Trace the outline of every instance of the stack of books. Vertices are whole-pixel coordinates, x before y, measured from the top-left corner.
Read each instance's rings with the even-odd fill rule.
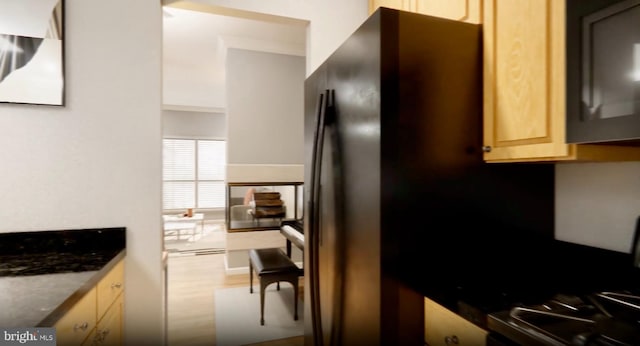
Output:
[[[254,211],[253,215],[257,218],[281,218],[285,216],[285,211],[284,202],[280,198],[280,192],[254,192],[254,198],[253,203]]]

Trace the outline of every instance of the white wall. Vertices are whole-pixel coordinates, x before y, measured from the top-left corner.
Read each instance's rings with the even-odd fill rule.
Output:
[[[62,107],[11,104],[0,104],[0,163],[0,232],[50,230],[125,226],[127,231],[125,322],[129,345],[160,344],[163,336],[161,269],[162,230],[161,221],[161,34],[162,16],[160,2],[155,0],[129,1],[66,0],[65,12],[66,106]]]
[[[226,73],[227,77],[227,105],[228,123],[227,160],[229,164],[304,164],[304,132],[303,128],[304,116],[304,57],[239,49],[229,49],[227,53]]]
[[[194,112],[186,111],[174,111],[166,110],[162,112],[163,130],[163,137],[170,138],[185,138],[208,139],[226,139],[226,115],[222,113]]]
[[[237,102],[232,106],[228,105],[229,100],[237,100],[238,95],[229,95],[229,83],[224,93],[217,91],[215,96],[210,96],[211,104],[205,105],[200,99],[207,95],[199,95],[196,89],[191,96],[193,101],[187,101],[186,95],[191,92],[180,76],[176,77],[173,72],[166,76],[182,87],[170,87],[165,92],[165,104],[172,102],[200,107],[213,105],[219,108],[225,107],[228,121],[228,156],[230,164],[227,171],[227,178],[231,181],[303,181],[303,140],[302,136],[303,110],[302,105],[298,117],[289,122],[281,129],[300,138],[279,139],[270,146],[276,149],[264,155],[264,148],[251,151],[246,146],[255,146],[255,140],[245,141],[250,133],[264,139],[256,129],[265,128],[261,125],[249,127],[243,125],[249,117],[244,114],[244,121],[235,119],[246,110],[257,109],[240,105],[243,109],[239,111]],[[307,32],[307,44],[304,77],[310,74],[368,17],[368,0],[341,1],[337,0],[271,0],[267,2],[258,0],[201,0],[185,1],[163,0],[164,5],[176,2],[197,5],[202,5],[254,12],[303,20],[310,22]],[[224,43],[228,49],[246,48],[247,42],[238,42],[225,36]],[[256,48],[255,42],[251,42],[252,50],[276,51],[288,55],[281,47],[268,47]],[[237,84],[234,77],[230,75],[225,71],[227,81]],[[297,91],[301,94],[299,101],[303,103],[302,87]],[[226,95],[224,101],[217,100],[222,94]],[[336,21],[336,14],[340,14],[340,19]],[[256,165],[261,162],[269,162],[268,164]],[[291,56],[300,54],[292,51]],[[194,75],[188,71],[185,76]],[[294,132],[296,128],[300,129],[299,133]],[[246,64],[243,68],[252,67]],[[262,117],[258,121],[264,123]],[[260,92],[252,94],[259,96]],[[281,119],[280,115],[275,119]]]
[[[269,14],[294,18],[311,21],[307,35],[307,47],[306,76],[310,75],[350,34],[354,32],[357,28],[368,16],[368,0],[271,0],[267,1],[261,0],[193,0],[188,2],[198,3]],[[165,0],[165,3],[175,2],[170,0]]]
[[[556,225],[556,239],[623,252],[630,252],[637,219],[640,214],[640,162],[625,162],[615,163],[568,163],[556,165]]]
[[[215,74],[214,69],[204,69],[200,66],[188,66],[173,63],[166,64],[163,70],[164,76],[163,103],[166,105],[187,105],[215,109],[224,109],[226,106],[226,97],[224,80]],[[216,64],[217,56],[212,56],[212,67],[215,62]]]

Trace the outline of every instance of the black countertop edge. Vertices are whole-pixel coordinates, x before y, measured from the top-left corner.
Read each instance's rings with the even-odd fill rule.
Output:
[[[73,293],[61,304],[41,321],[40,321],[36,327],[51,327],[63,316],[86,294],[97,285],[99,281],[105,277],[119,262],[125,258],[126,253],[126,249],[123,249],[106,264],[94,275]]]
[[[46,274],[92,271],[98,271],[121,250],[126,248],[126,229],[122,226],[112,228],[80,229],[71,230],[30,232],[0,233],[0,277],[11,276],[26,276]]]
[[[125,237],[126,227],[108,227],[106,228],[94,228],[38,231],[16,232],[0,233],[0,255],[5,256],[13,256],[39,254],[44,252],[69,253],[84,253],[109,249],[119,249],[123,248],[126,241]]]

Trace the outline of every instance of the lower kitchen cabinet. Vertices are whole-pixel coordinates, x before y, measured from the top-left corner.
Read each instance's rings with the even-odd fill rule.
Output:
[[[122,345],[123,299],[123,295],[119,295],[115,302],[110,307],[100,321],[98,322],[95,334],[92,340],[90,339],[92,345]]]
[[[95,329],[96,323],[96,289],[94,287],[85,294],[54,326],[56,329],[56,340],[58,345],[81,345]]]
[[[425,341],[428,346],[448,346],[453,345],[484,346],[486,343],[485,339],[488,332],[444,307],[425,297],[424,303],[425,313]]]
[[[62,346],[85,345],[122,345],[123,325],[124,279],[124,260],[120,260],[97,284],[93,287],[63,316],[55,323],[57,344]]]
[[[96,286],[97,292],[97,297],[96,308],[98,319],[95,335],[91,341],[91,345],[122,345],[122,322],[124,294],[123,295],[124,285],[124,261],[120,261]]]
[[[99,317],[104,316],[107,310],[116,300],[122,293],[124,289],[124,261],[119,261],[105,277],[101,279],[96,288],[97,290],[97,313]]]

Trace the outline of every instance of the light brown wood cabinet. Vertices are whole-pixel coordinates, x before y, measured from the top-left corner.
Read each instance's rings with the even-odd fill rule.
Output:
[[[93,287],[63,316],[55,323],[57,343],[61,345],[122,345],[123,326],[124,276],[124,260],[121,260]]]
[[[97,294],[96,308],[98,319],[95,336],[92,341],[92,345],[122,345],[123,314],[124,288],[124,261],[120,261],[96,286]]]
[[[483,21],[484,49],[484,160],[490,162],[521,161],[562,161],[573,160],[596,161],[638,160],[640,156],[639,148],[615,146],[566,144],[565,97],[565,1],[513,0],[484,0]]]
[[[482,17],[481,12],[482,8],[481,3],[482,0],[369,0],[369,12],[372,13],[379,7],[385,7],[413,12],[444,18],[477,24],[481,23]]]
[[[124,289],[124,260],[115,265],[106,276],[100,280],[96,287],[97,291],[97,312],[98,316],[104,316],[107,310],[116,300],[122,293]]]
[[[123,313],[123,296],[122,294],[118,296],[99,322],[98,322],[95,335],[91,341],[91,345],[122,345]]]
[[[81,345],[94,330],[97,322],[96,317],[96,291],[95,287],[90,290],[53,326],[56,328],[56,338],[57,344],[64,345]]]
[[[526,162],[530,161],[549,162],[578,161],[640,161],[640,147],[629,147],[609,145],[567,144],[566,140],[565,13],[565,1],[514,0],[369,0],[369,13],[381,6],[467,22],[483,24],[483,73],[484,77],[483,96],[483,157],[486,162]]]
[[[374,13],[377,8],[381,7],[385,7],[399,10],[412,11],[413,9],[412,4],[414,0],[369,0],[369,14]]]
[[[448,346],[453,345],[466,346],[485,346],[487,331],[470,322],[432,300],[425,298],[424,302],[425,318],[425,341],[428,346]]]

